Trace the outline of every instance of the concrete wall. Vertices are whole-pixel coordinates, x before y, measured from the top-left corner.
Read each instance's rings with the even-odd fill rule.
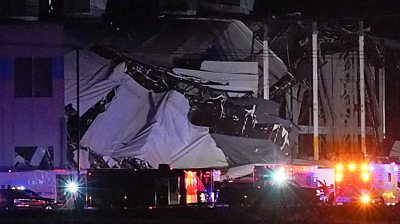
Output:
[[[0,168],[12,168],[14,165],[15,147],[34,146],[53,147],[54,153],[54,165],[59,168],[64,162],[66,145],[65,141],[64,100],[63,59],[61,48],[62,44],[62,26],[50,24],[15,24],[13,25],[0,25],[0,29],[1,33],[0,38]],[[52,87],[52,97],[14,97],[14,82],[13,78],[14,74],[13,61],[17,57],[51,57]]]

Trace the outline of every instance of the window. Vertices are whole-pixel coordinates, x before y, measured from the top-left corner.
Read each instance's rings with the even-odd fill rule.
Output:
[[[25,57],[21,58],[14,58],[14,95],[17,97],[52,97],[52,91],[51,58],[34,58]]]

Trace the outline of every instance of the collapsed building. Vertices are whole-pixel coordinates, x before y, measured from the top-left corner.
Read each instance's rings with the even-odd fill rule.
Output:
[[[252,33],[242,22],[235,20],[197,19],[178,19],[167,22],[164,31],[145,42],[132,53],[125,53],[109,47],[94,46],[88,50],[81,50],[79,59],[80,71],[80,118],[83,124],[81,146],[101,158],[101,164],[117,165],[121,158],[125,161],[135,158],[145,162],[152,168],[163,162],[179,168],[194,167],[216,167],[247,164],[255,162],[266,163],[290,155],[290,133],[291,123],[279,117],[279,105],[274,102],[257,98],[260,67],[257,62],[245,62],[252,52],[260,53],[261,47],[260,41],[253,42]],[[70,52],[65,56],[66,104],[76,110],[76,52]],[[279,58],[275,58],[276,64],[271,67],[278,77],[286,74],[286,67]],[[179,33],[180,42],[175,35],[165,35],[166,31],[171,33],[183,24],[193,28]],[[163,45],[165,52],[157,46],[159,38],[164,38]],[[70,128],[70,140],[76,139],[74,129]],[[160,50],[162,55],[154,56]],[[196,47],[191,52],[186,49]],[[174,68],[176,64],[185,66]],[[219,59],[226,62],[215,61]]]
[[[178,168],[199,167],[231,167],[259,163],[269,163],[312,158],[312,72],[311,25],[299,23],[288,25],[269,35],[270,48],[267,54],[263,54],[261,40],[245,24],[237,20],[194,18],[167,18],[152,36],[142,43],[135,46],[108,40],[106,44],[97,44],[87,49],[69,52],[65,57],[65,100],[69,121],[70,162],[76,153],[77,139],[81,139],[80,163],[83,168],[94,167],[156,168],[160,164],[166,163]],[[360,150],[359,73],[357,31],[358,27],[352,27],[320,25],[318,40],[319,98],[320,148],[321,158],[331,160],[358,159],[363,156]],[[366,81],[367,154],[371,157],[384,155],[382,143],[385,134],[384,115],[384,75],[387,70],[382,50],[386,47],[374,37],[366,35]],[[262,99],[263,57],[268,54],[270,79],[270,100]],[[79,88],[80,111],[78,116],[76,109],[76,61],[79,61]],[[81,125],[77,133],[77,118]]]

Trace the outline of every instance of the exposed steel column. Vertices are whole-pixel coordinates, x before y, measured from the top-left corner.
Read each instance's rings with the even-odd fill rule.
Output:
[[[318,111],[319,113],[318,100],[318,42],[317,44],[318,38],[317,23],[313,21],[312,45],[312,54],[313,76],[313,142],[314,160],[319,160],[319,131],[318,133],[319,125],[319,116]]]
[[[363,25],[363,21],[359,21],[359,52],[360,82],[359,86],[360,90],[360,114],[361,136],[361,150],[364,157],[364,159],[367,155],[366,148],[366,137],[365,126],[366,128],[365,119],[365,84],[364,63],[364,56],[365,58],[364,49],[364,38]]]
[[[263,98],[267,100],[271,99],[270,98],[270,96],[269,91],[270,93],[269,86],[269,57],[268,34],[268,27],[265,23],[264,27],[263,44]]]

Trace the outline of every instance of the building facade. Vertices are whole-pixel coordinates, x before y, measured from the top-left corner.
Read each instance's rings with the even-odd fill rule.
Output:
[[[64,166],[65,156],[65,143],[64,94],[63,63],[62,45],[63,41],[63,26],[56,24],[26,23],[13,23],[0,26],[0,169],[50,169]]]

